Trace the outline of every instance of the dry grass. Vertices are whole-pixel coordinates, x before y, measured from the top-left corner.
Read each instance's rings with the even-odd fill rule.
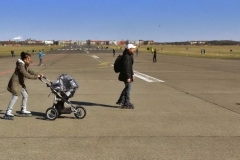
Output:
[[[139,51],[141,52],[152,53],[146,49],[149,47],[155,48],[156,48],[158,54],[172,55],[181,56],[197,57],[216,58],[232,58],[230,59],[240,58],[240,46],[194,46],[188,45],[190,46],[182,45],[175,46],[173,45],[143,45],[139,47]],[[122,46],[120,46],[112,45],[108,47],[111,48],[120,49],[120,47],[124,48],[123,44]],[[205,49],[205,54],[201,54],[201,50],[204,49]]]
[[[47,46],[43,45],[43,46],[38,45],[32,46],[15,46],[10,45],[6,46],[0,46],[0,54],[1,58],[3,56],[11,56],[11,50],[14,50],[14,52],[16,56],[21,55],[19,54],[23,51],[25,52],[29,51],[29,53],[32,53],[32,50],[36,50],[37,54],[39,51],[39,50],[43,50],[44,48],[44,52],[50,51],[52,47],[53,50],[55,50],[59,48],[61,48],[61,46]]]

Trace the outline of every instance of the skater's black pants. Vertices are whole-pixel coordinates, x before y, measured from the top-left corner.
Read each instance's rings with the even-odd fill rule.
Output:
[[[153,57],[153,62],[157,62],[156,56]]]
[[[118,101],[124,103],[122,104],[126,104],[130,103],[130,96],[131,86],[131,82],[124,82],[125,86],[125,88],[123,89]]]

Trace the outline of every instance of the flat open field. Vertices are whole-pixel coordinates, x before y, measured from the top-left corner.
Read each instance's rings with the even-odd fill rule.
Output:
[[[85,106],[88,115],[83,119],[76,119],[73,114],[62,115],[54,121],[45,120],[45,111],[53,104],[53,95],[48,96],[51,91],[45,84],[38,80],[27,80],[26,83],[29,95],[28,102],[28,108],[32,113],[33,117],[18,117],[21,103],[21,95],[15,105],[13,112],[15,116],[13,121],[0,119],[0,142],[0,159],[32,159],[36,160],[49,159],[63,159],[74,160],[78,159],[91,160],[100,160],[104,159],[117,160],[176,160],[193,160],[197,159],[210,160],[240,160],[240,154],[240,60],[196,58],[157,54],[157,63],[152,63],[152,54],[140,52],[138,56],[134,56],[134,66],[135,74],[140,73],[147,75],[144,80],[136,76],[132,85],[131,102],[135,105],[135,109],[120,109],[116,102],[124,86],[122,82],[118,82],[118,75],[113,70],[112,64],[116,58],[112,56],[112,50],[100,50],[83,48],[76,50],[66,48],[46,54],[43,58],[44,66],[38,66],[38,55],[32,56],[32,69],[45,75],[48,79],[55,81],[58,76],[63,73],[69,74],[79,83],[80,87],[71,99],[72,104]],[[6,89],[9,80],[15,67],[15,63],[18,57],[0,58],[0,96],[1,106],[0,117],[3,116],[8,105],[11,95]],[[163,81],[160,82],[149,82],[145,80],[150,76]],[[116,55],[122,53],[117,49]]]
[[[188,57],[193,57],[212,58],[216,58],[239,59],[240,57],[240,46],[188,46],[178,45],[174,46],[168,45],[141,45],[139,48],[139,52],[145,52],[152,53],[146,49],[149,48],[147,47],[157,49],[157,53],[159,54],[172,55]],[[14,50],[15,54],[19,56],[22,51],[27,51],[32,52],[32,50],[36,50],[37,52],[44,49],[45,52],[52,50],[50,49],[56,50],[60,48],[62,48],[62,46],[52,46],[45,45],[41,46],[0,46],[0,57],[3,56],[11,56],[10,51]],[[126,46],[123,45],[119,46],[113,45],[102,45],[105,47],[109,47],[109,49],[124,50],[122,49]],[[201,54],[201,53],[202,48],[203,49],[205,50],[205,54]],[[93,46],[91,47],[95,47],[97,46]]]
[[[141,45],[139,49],[140,52],[147,52],[152,53],[146,49],[149,47],[155,48],[156,48],[158,54],[172,55],[181,56],[195,57],[212,58],[227,58],[236,59],[240,58],[240,46],[194,46],[188,45],[190,46],[184,45],[175,45],[177,46],[171,45]],[[124,46],[109,46],[109,48],[113,48],[117,49],[124,48]],[[205,54],[201,54],[201,50],[203,49],[205,50]]]
[[[16,56],[21,55],[19,54],[23,51],[25,52],[29,51],[29,53],[32,53],[32,50],[36,50],[37,54],[38,53],[40,49],[41,51],[44,50],[44,52],[47,52],[51,50],[51,47],[54,51],[55,50],[59,48],[61,48],[61,46],[57,46],[53,45],[54,46],[42,45],[43,46],[37,45],[32,45],[16,46],[10,45],[4,46],[0,45],[0,57],[11,56],[11,50],[14,50],[14,52]]]

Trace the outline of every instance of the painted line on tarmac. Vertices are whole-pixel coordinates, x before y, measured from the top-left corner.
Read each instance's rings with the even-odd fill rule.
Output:
[[[100,58],[98,56],[94,55],[91,56],[94,58]]]
[[[10,70],[3,72],[0,73],[0,76],[4,75],[8,73],[11,73],[15,70],[13,69],[11,70]]]
[[[156,78],[150,76],[136,71],[134,71],[134,76],[139,78],[147,82],[165,82],[162,80],[160,80]],[[113,66],[115,65],[110,65]]]
[[[147,82],[162,82],[163,84],[164,81],[150,76],[139,72],[138,71],[134,71],[134,76],[139,78]],[[93,58],[97,58],[95,57],[100,58],[94,55],[92,55]],[[102,63],[104,62],[99,61]],[[113,66],[115,65],[110,65]]]
[[[139,78],[147,82],[165,82],[162,80],[160,80],[156,78],[150,76],[136,71],[134,71],[134,76]]]

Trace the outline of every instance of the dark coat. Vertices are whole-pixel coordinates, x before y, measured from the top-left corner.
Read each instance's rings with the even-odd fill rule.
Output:
[[[128,79],[130,78],[132,82],[133,80],[133,74],[134,76],[133,67],[132,68],[134,61],[132,56],[127,49],[125,51],[124,49],[122,60],[121,59],[122,67],[118,78],[120,82],[121,81],[122,81],[126,82],[127,80]]]
[[[25,63],[25,62],[20,59],[18,59],[18,61],[16,63],[16,67],[14,72],[10,80],[9,81],[7,90],[12,93],[12,94],[17,96],[20,95],[22,87],[26,89],[25,81],[24,83],[25,78],[30,79],[37,79],[37,75],[39,75],[36,73],[28,67]]]

